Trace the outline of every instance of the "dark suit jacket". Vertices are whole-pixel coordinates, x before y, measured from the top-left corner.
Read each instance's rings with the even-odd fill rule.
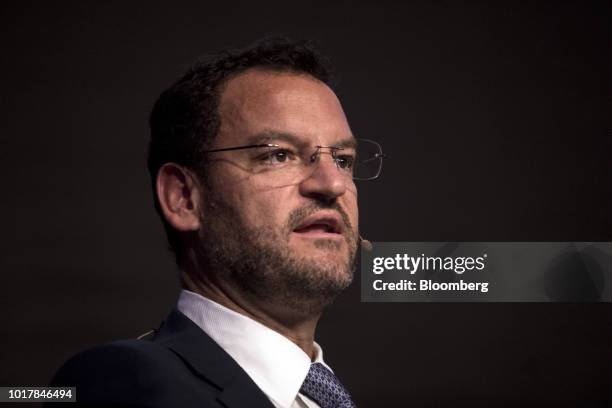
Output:
[[[76,355],[63,365],[52,380],[51,386],[76,386],[77,404],[122,405],[149,407],[172,407],[189,408],[224,407],[231,408],[258,407],[273,408],[272,403],[235,361],[193,322],[177,310],[173,310],[158,332],[149,340],[124,340],[97,347]],[[58,403],[49,403],[48,407],[58,407]],[[76,407],[75,403],[66,403],[67,407]]]

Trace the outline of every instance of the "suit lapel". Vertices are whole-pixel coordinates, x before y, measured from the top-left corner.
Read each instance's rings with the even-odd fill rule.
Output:
[[[170,314],[160,329],[158,334],[153,341],[164,345],[180,356],[187,365],[202,378],[219,389],[219,394],[217,399],[229,408],[250,407],[273,407],[270,401],[245,372],[222,348],[194,323],[175,308]]]

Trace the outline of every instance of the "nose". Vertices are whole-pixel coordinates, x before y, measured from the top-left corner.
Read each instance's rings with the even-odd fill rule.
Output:
[[[300,183],[300,193],[304,196],[328,202],[331,202],[344,194],[347,188],[347,182],[352,182],[352,180],[347,180],[347,177],[340,172],[332,156],[331,152],[320,151],[316,162],[311,164],[312,169],[308,176]]]

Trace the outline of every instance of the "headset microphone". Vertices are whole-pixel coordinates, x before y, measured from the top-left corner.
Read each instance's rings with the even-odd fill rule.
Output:
[[[371,252],[373,248],[372,243],[368,240],[364,239],[360,234],[359,236],[361,247],[362,249],[366,251]]]

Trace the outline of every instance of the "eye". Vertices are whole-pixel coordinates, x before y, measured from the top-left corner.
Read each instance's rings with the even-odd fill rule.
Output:
[[[352,171],[353,169],[354,161],[354,157],[350,155],[337,155],[336,160],[336,161],[338,168],[348,171]]]
[[[260,155],[260,160],[264,161],[271,165],[277,165],[284,164],[290,161],[295,159],[295,154],[287,149],[275,149],[261,156]]]

